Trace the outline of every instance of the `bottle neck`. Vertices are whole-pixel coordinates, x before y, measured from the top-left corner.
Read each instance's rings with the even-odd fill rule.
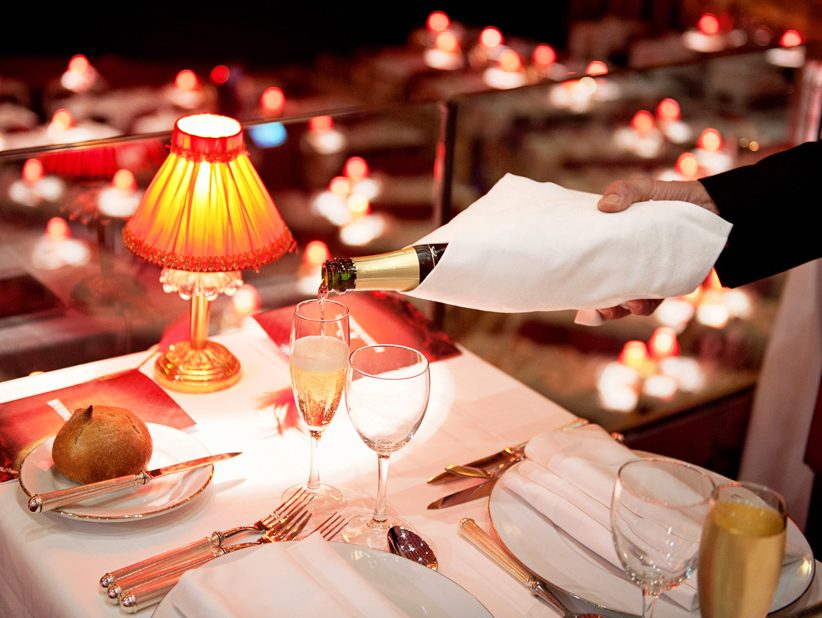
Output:
[[[343,293],[350,290],[383,290],[406,291],[414,289],[433,270],[445,249],[445,245],[419,245],[405,248],[397,251],[353,258],[333,258],[322,265],[322,281],[328,291]]]

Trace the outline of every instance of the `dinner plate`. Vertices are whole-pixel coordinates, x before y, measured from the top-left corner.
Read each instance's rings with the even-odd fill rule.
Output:
[[[102,522],[121,522],[152,517],[163,514],[185,505],[206,488],[213,476],[213,464],[182,473],[158,478],[127,493],[101,497],[78,504],[64,506],[53,511],[59,515],[72,519]],[[29,497],[35,494],[71,487],[78,484],[59,473],[54,465],[51,454],[53,437],[41,443],[28,454],[21,465],[19,478],[20,486]],[[147,426],[153,442],[153,452],[148,468],[158,467],[209,455],[207,448],[193,437],[177,429],[163,425],[148,423]]]
[[[469,616],[473,618],[492,617],[491,613],[471,594],[452,580],[439,573],[420,564],[399,556],[367,547],[339,542],[330,542],[329,546],[367,583],[405,615],[414,618],[446,617],[461,618]],[[213,577],[208,580],[209,594],[222,599],[245,598],[247,591],[243,586],[249,586],[256,591],[254,606],[257,613],[262,609],[274,616],[282,608],[277,605],[289,605],[289,615],[300,615],[293,596],[299,595],[300,583],[293,569],[278,579],[277,573],[283,564],[289,564],[286,553],[291,545],[308,541],[294,541],[269,544],[250,551],[266,553],[265,562],[271,565],[271,584],[266,591],[262,590],[236,570],[237,564],[231,566],[234,577]],[[177,594],[179,588],[174,588],[163,600],[153,614],[153,618],[176,618],[201,615],[203,598]],[[228,562],[243,560],[244,552],[235,552],[201,569],[219,569]],[[239,600],[234,610],[252,607]],[[288,592],[281,592],[277,585],[291,585]],[[368,607],[362,607],[363,614],[368,616]],[[284,577],[287,584],[279,582]]]
[[[503,544],[533,572],[570,594],[606,609],[618,612],[636,614],[641,614],[641,592],[620,569],[596,555],[566,534],[506,486],[506,475],[518,466],[514,466],[499,479],[492,492],[489,507],[492,524]],[[814,560],[811,548],[804,536],[794,523],[788,520],[787,543],[798,558],[783,566],[782,574],[770,612],[776,611],[792,603],[806,591],[814,576]],[[655,618],[693,618],[699,611],[691,612],[663,597],[657,602]],[[728,481],[724,477],[714,474],[718,481]]]

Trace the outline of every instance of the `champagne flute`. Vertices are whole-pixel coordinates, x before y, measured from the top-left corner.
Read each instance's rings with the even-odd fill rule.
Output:
[[[780,577],[786,542],[786,506],[784,498],[772,489],[752,483],[737,482],[717,485],[711,500],[711,506],[704,529],[700,548],[698,583],[701,614],[707,618],[753,618],[766,616],[772,602]]]
[[[708,474],[686,463],[663,458],[650,458],[630,461],[620,467],[614,489],[611,512],[611,525],[615,548],[623,567],[633,582],[642,587],[642,617],[647,618],[653,616],[654,606],[660,594],[677,586],[690,575],[696,565],[702,527],[709,505],[714,483]]]
[[[366,445],[378,454],[378,476],[376,504],[373,512],[367,511],[353,515],[341,535],[346,541],[380,549],[387,550],[387,532],[392,526],[397,525],[413,530],[406,522],[387,514],[386,499],[389,457],[409,441],[422,422],[428,403],[430,387],[429,362],[422,353],[406,346],[387,344],[361,347],[350,354],[345,386],[346,406],[353,426]]]
[[[339,489],[320,482],[318,455],[319,442],[324,430],[332,420],[338,407],[344,385],[350,339],[349,309],[337,301],[310,299],[296,305],[290,337],[290,368],[292,388],[297,407],[310,436],[310,470],[307,484],[289,487],[282,495],[285,500],[296,491],[302,488],[313,494],[312,509],[318,512],[339,507],[345,501]]]

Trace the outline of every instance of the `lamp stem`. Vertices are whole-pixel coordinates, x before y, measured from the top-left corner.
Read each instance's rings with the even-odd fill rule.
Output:
[[[195,293],[191,299],[190,334],[190,347],[194,350],[201,350],[205,348],[208,332],[208,321],[210,304],[204,295]]]

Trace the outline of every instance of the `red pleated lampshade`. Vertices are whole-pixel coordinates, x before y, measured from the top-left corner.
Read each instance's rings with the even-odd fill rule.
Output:
[[[227,272],[259,267],[277,259],[293,247],[294,242],[273,201],[253,166],[245,149],[242,128],[239,122],[229,117],[210,114],[195,114],[178,119],[173,130],[170,153],[146,191],[136,211],[123,230],[123,240],[128,248],[143,259],[166,268],[196,272]]]

